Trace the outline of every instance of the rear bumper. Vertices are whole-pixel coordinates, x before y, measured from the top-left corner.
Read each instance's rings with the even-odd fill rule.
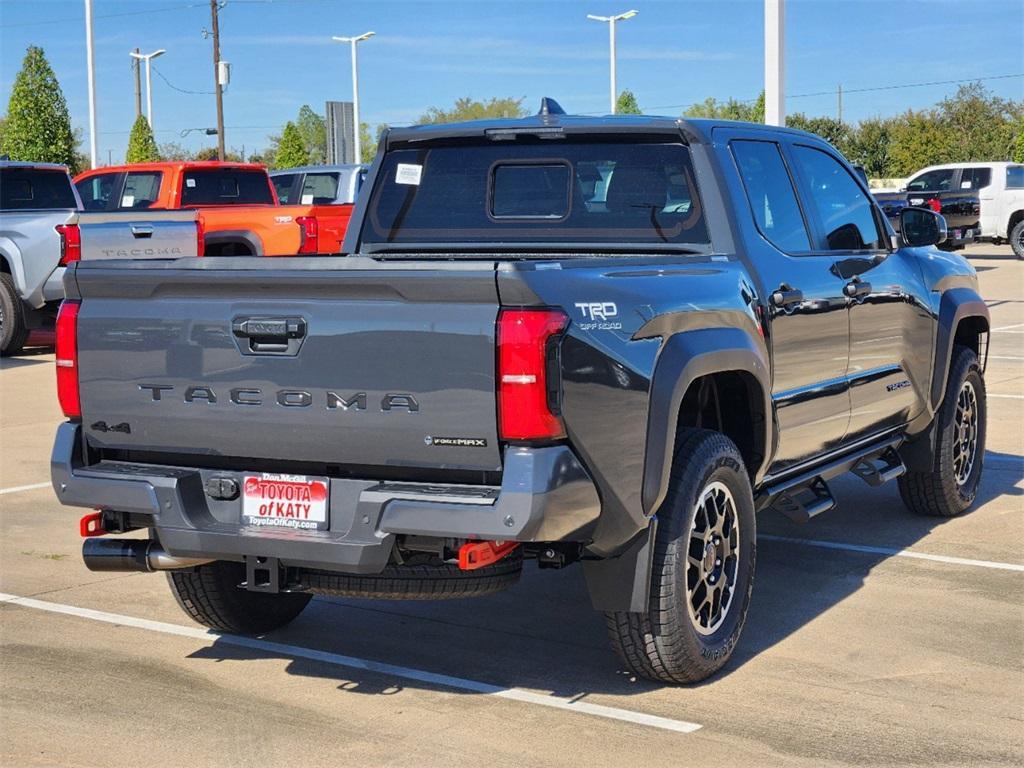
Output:
[[[302,532],[255,529],[241,524],[241,500],[227,501],[212,499],[203,490],[209,477],[232,477],[240,481],[245,473],[109,461],[83,466],[81,425],[69,422],[59,426],[51,460],[51,478],[59,500],[66,505],[119,511],[142,517],[155,531],[164,549],[173,556],[239,560],[247,556],[277,557],[283,564],[355,573],[379,573],[388,562],[396,535],[545,542],[550,541],[586,541],[600,513],[600,502],[594,483],[568,446],[536,448],[510,447],[505,450],[502,486],[444,486],[332,478],[330,485],[330,530]]]

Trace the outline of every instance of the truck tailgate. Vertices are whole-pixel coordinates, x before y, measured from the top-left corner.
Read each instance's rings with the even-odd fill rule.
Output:
[[[105,259],[174,259],[196,255],[198,244],[196,223],[198,215],[195,211],[178,211],[142,209],[138,211],[100,212],[79,212],[68,223],[79,225],[81,240],[81,256],[82,260]]]
[[[204,454],[243,469],[250,460],[290,461],[367,468],[390,466],[495,471],[501,467],[496,435],[495,330],[498,302],[493,263],[379,263],[367,258],[311,258],[272,260],[227,257],[159,262],[121,262],[121,269],[99,263],[80,264],[68,282],[69,298],[81,297],[78,334],[80,386],[84,429],[92,446],[169,454]]]

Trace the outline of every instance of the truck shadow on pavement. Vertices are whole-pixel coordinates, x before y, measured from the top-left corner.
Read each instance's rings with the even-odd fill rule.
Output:
[[[597,694],[629,697],[664,687],[626,673],[606,642],[603,617],[591,609],[580,567],[559,571],[539,571],[529,562],[519,585],[488,598],[433,602],[362,601],[343,598],[316,598],[291,626],[267,636],[267,640],[471,680],[500,687],[534,689],[571,699]],[[890,559],[890,555],[825,549],[760,537],[754,593],[743,637],[727,668],[701,686],[714,685],[858,591],[874,567]],[[949,520],[914,516],[902,504],[895,484],[872,490],[851,475],[832,484],[840,507],[801,527],[770,510],[758,516],[759,533],[777,537],[814,539],[899,550],[913,547]],[[240,647],[218,640],[192,657],[230,661],[276,658],[288,659],[288,674],[336,681],[339,692],[392,696],[407,688],[468,692],[390,675]],[[1023,495],[1017,486],[1024,474],[1024,458],[990,452],[978,506],[1002,495]],[[956,590],[964,566],[943,566],[933,569]],[[919,551],[966,557],[973,555],[951,551],[948,541],[942,548],[915,547]],[[905,561],[908,568],[931,567],[916,560]]]

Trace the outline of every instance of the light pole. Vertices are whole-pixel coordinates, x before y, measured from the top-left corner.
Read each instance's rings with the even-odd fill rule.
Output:
[[[362,163],[361,150],[361,128],[359,112],[358,72],[357,59],[357,44],[375,35],[372,30],[356,37],[348,37],[332,36],[333,41],[351,44],[351,54],[353,101],[354,145],[354,159],[356,164]]]
[[[165,49],[160,49],[148,54],[142,54],[131,51],[129,55],[145,62],[147,101],[147,120],[152,131],[153,127],[152,106],[151,73],[151,59],[158,57],[166,53]]]
[[[616,109],[617,94],[616,79],[616,43],[615,28],[616,22],[630,19],[638,14],[638,10],[631,10],[614,16],[601,16],[588,14],[587,18],[595,21],[606,22],[609,24],[610,45],[610,113],[615,115]]]
[[[784,78],[785,66],[785,9],[784,0],[764,0],[765,22],[765,62],[764,66],[765,88],[765,125],[785,126],[785,82]]]
[[[98,166],[96,102],[94,65],[92,0],[85,0],[85,9],[87,56],[88,101],[89,113],[90,137],[90,166],[94,169]]]

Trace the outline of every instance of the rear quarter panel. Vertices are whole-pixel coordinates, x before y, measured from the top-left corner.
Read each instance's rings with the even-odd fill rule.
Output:
[[[258,243],[262,250],[259,256],[283,256],[297,254],[300,244],[300,230],[295,218],[312,214],[312,206],[274,206],[241,205],[237,206],[212,206],[197,209],[207,235],[218,233],[249,233]]]

